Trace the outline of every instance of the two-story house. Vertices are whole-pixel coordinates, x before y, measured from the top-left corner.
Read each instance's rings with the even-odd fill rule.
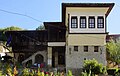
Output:
[[[62,22],[65,23],[67,29],[66,32],[66,68],[69,69],[74,69],[72,70],[78,69],[83,67],[83,64],[84,60],[88,59],[92,59],[95,58],[99,62],[104,64],[105,66],[106,64],[106,51],[105,44],[106,46],[107,25],[106,26],[107,17],[109,14],[114,5],[114,3],[63,3],[62,6]]]
[[[104,64],[105,66],[106,64],[106,51],[105,44],[106,46],[107,24],[107,17],[112,9],[114,5],[114,3],[62,3],[62,22],[44,22],[45,28],[45,30],[39,31],[11,31],[7,32],[7,35],[11,35],[12,37],[12,42],[13,52],[15,52],[15,58],[18,60],[20,60],[20,62],[25,63],[28,61],[32,63],[32,64],[37,63],[42,63],[42,62],[46,63],[48,67],[57,67],[55,68],[61,67],[65,67],[66,70],[70,69],[74,71],[79,70],[83,67],[83,64],[84,60],[88,59],[92,59],[95,58],[99,62]]]

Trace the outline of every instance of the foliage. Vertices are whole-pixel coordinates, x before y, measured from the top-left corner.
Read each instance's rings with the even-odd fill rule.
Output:
[[[6,31],[14,31],[23,30],[23,29],[18,27],[12,26],[11,27],[1,28],[0,29],[0,42],[1,40],[4,46],[5,46],[7,39],[6,35],[5,34]],[[12,49],[10,47],[6,47],[10,50]]]
[[[22,76],[29,76],[29,70],[26,68],[24,68],[22,72]]]
[[[14,26],[9,26],[11,27],[7,27],[3,29],[1,30],[3,31],[17,31],[22,30],[24,29]]]
[[[2,68],[2,74],[4,75],[8,74],[6,75],[13,76],[12,66],[10,64],[6,63],[4,63],[4,66]]]
[[[40,25],[40,26],[35,29],[37,30],[44,30],[45,29],[44,25]]]
[[[70,70],[68,70],[68,72],[67,76],[73,76],[72,71]]]
[[[12,26],[11,27],[1,28],[0,29],[0,40],[2,41],[6,41],[7,39],[5,35],[5,32],[8,31],[14,31],[23,30],[23,29],[18,27]]]
[[[41,76],[41,73],[39,68],[37,74],[39,76]]]
[[[16,64],[14,68],[13,65],[6,63],[2,63],[4,64],[2,68],[2,72],[3,72],[0,76],[4,76],[2,75],[7,76],[5,75],[10,76],[65,76],[64,73],[65,72],[45,72],[40,70],[40,67],[38,70],[36,69],[25,68],[21,69],[20,67],[20,70],[18,66],[17,68]],[[73,76],[72,73],[73,72],[69,70],[67,74],[67,76]]]
[[[86,72],[82,72],[81,76],[90,76],[91,74],[91,70],[90,73],[88,73],[85,71]]]
[[[108,68],[107,71],[108,74],[112,76],[120,76],[120,68]]]
[[[115,41],[112,39],[111,38],[110,43],[109,41],[106,45],[107,51],[110,55],[110,60],[114,62],[120,63],[120,40]]]
[[[91,74],[91,76],[96,74],[100,74],[103,73],[101,74],[105,73],[106,69],[107,68],[103,67],[104,66],[100,63],[98,63],[98,61],[94,59],[92,60],[85,60],[84,63],[83,69],[89,74]],[[89,75],[88,74],[88,76],[89,76]]]

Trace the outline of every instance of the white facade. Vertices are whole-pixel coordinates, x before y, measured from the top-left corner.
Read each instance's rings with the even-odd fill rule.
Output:
[[[106,23],[105,24],[106,20],[105,13],[107,12],[108,8],[109,7],[103,8],[98,8],[100,7],[94,8],[96,7],[92,8],[94,7],[91,8],[87,7],[89,8],[78,7],[80,8],[72,7],[67,7],[66,10],[67,12],[65,13],[70,15],[69,20],[69,32],[72,33],[105,33],[106,32],[105,29],[106,25],[105,27]],[[104,28],[97,28],[97,19],[100,15],[101,16],[104,18]],[[78,26],[77,28],[71,28],[71,17],[73,16],[77,16]],[[96,17],[95,18],[95,28],[89,28],[88,26],[88,22],[89,24],[88,20],[90,16]],[[85,16],[86,18],[86,28],[80,28],[80,18],[81,16]]]

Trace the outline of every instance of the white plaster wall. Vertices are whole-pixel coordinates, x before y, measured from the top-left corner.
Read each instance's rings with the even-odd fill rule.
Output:
[[[70,16],[69,21],[69,25],[68,29],[69,27],[69,32],[72,33],[105,33],[106,31],[105,32],[105,27],[106,23],[105,22],[106,22],[105,13],[107,12],[108,8],[106,7],[107,8],[103,7],[105,8],[96,7],[92,8],[93,7],[89,8],[91,7],[86,8],[82,7],[75,8],[77,7],[67,7],[66,10],[66,16],[69,14]],[[77,16],[78,19],[78,28],[71,28],[71,16]],[[104,17],[104,28],[97,28],[97,17],[99,16],[103,16]],[[95,18],[95,28],[88,28],[88,20],[89,16],[94,16]],[[79,23],[80,19],[79,21],[80,17],[81,16],[86,16],[86,18],[87,28],[81,28],[79,27],[80,25],[80,21]],[[65,19],[67,20],[68,20],[68,19]],[[69,17],[66,17],[67,18]]]

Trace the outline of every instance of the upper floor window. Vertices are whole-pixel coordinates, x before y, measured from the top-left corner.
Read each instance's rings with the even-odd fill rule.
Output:
[[[86,28],[86,17],[82,16],[81,18],[80,16],[80,28]]]
[[[77,16],[72,16],[71,19],[71,28],[78,28]]]
[[[94,46],[94,52],[98,52],[98,46]]]
[[[100,15],[97,19],[97,28],[104,28],[104,18],[101,16]]]
[[[95,17],[91,17],[93,16],[89,17],[89,28],[95,28]]]

